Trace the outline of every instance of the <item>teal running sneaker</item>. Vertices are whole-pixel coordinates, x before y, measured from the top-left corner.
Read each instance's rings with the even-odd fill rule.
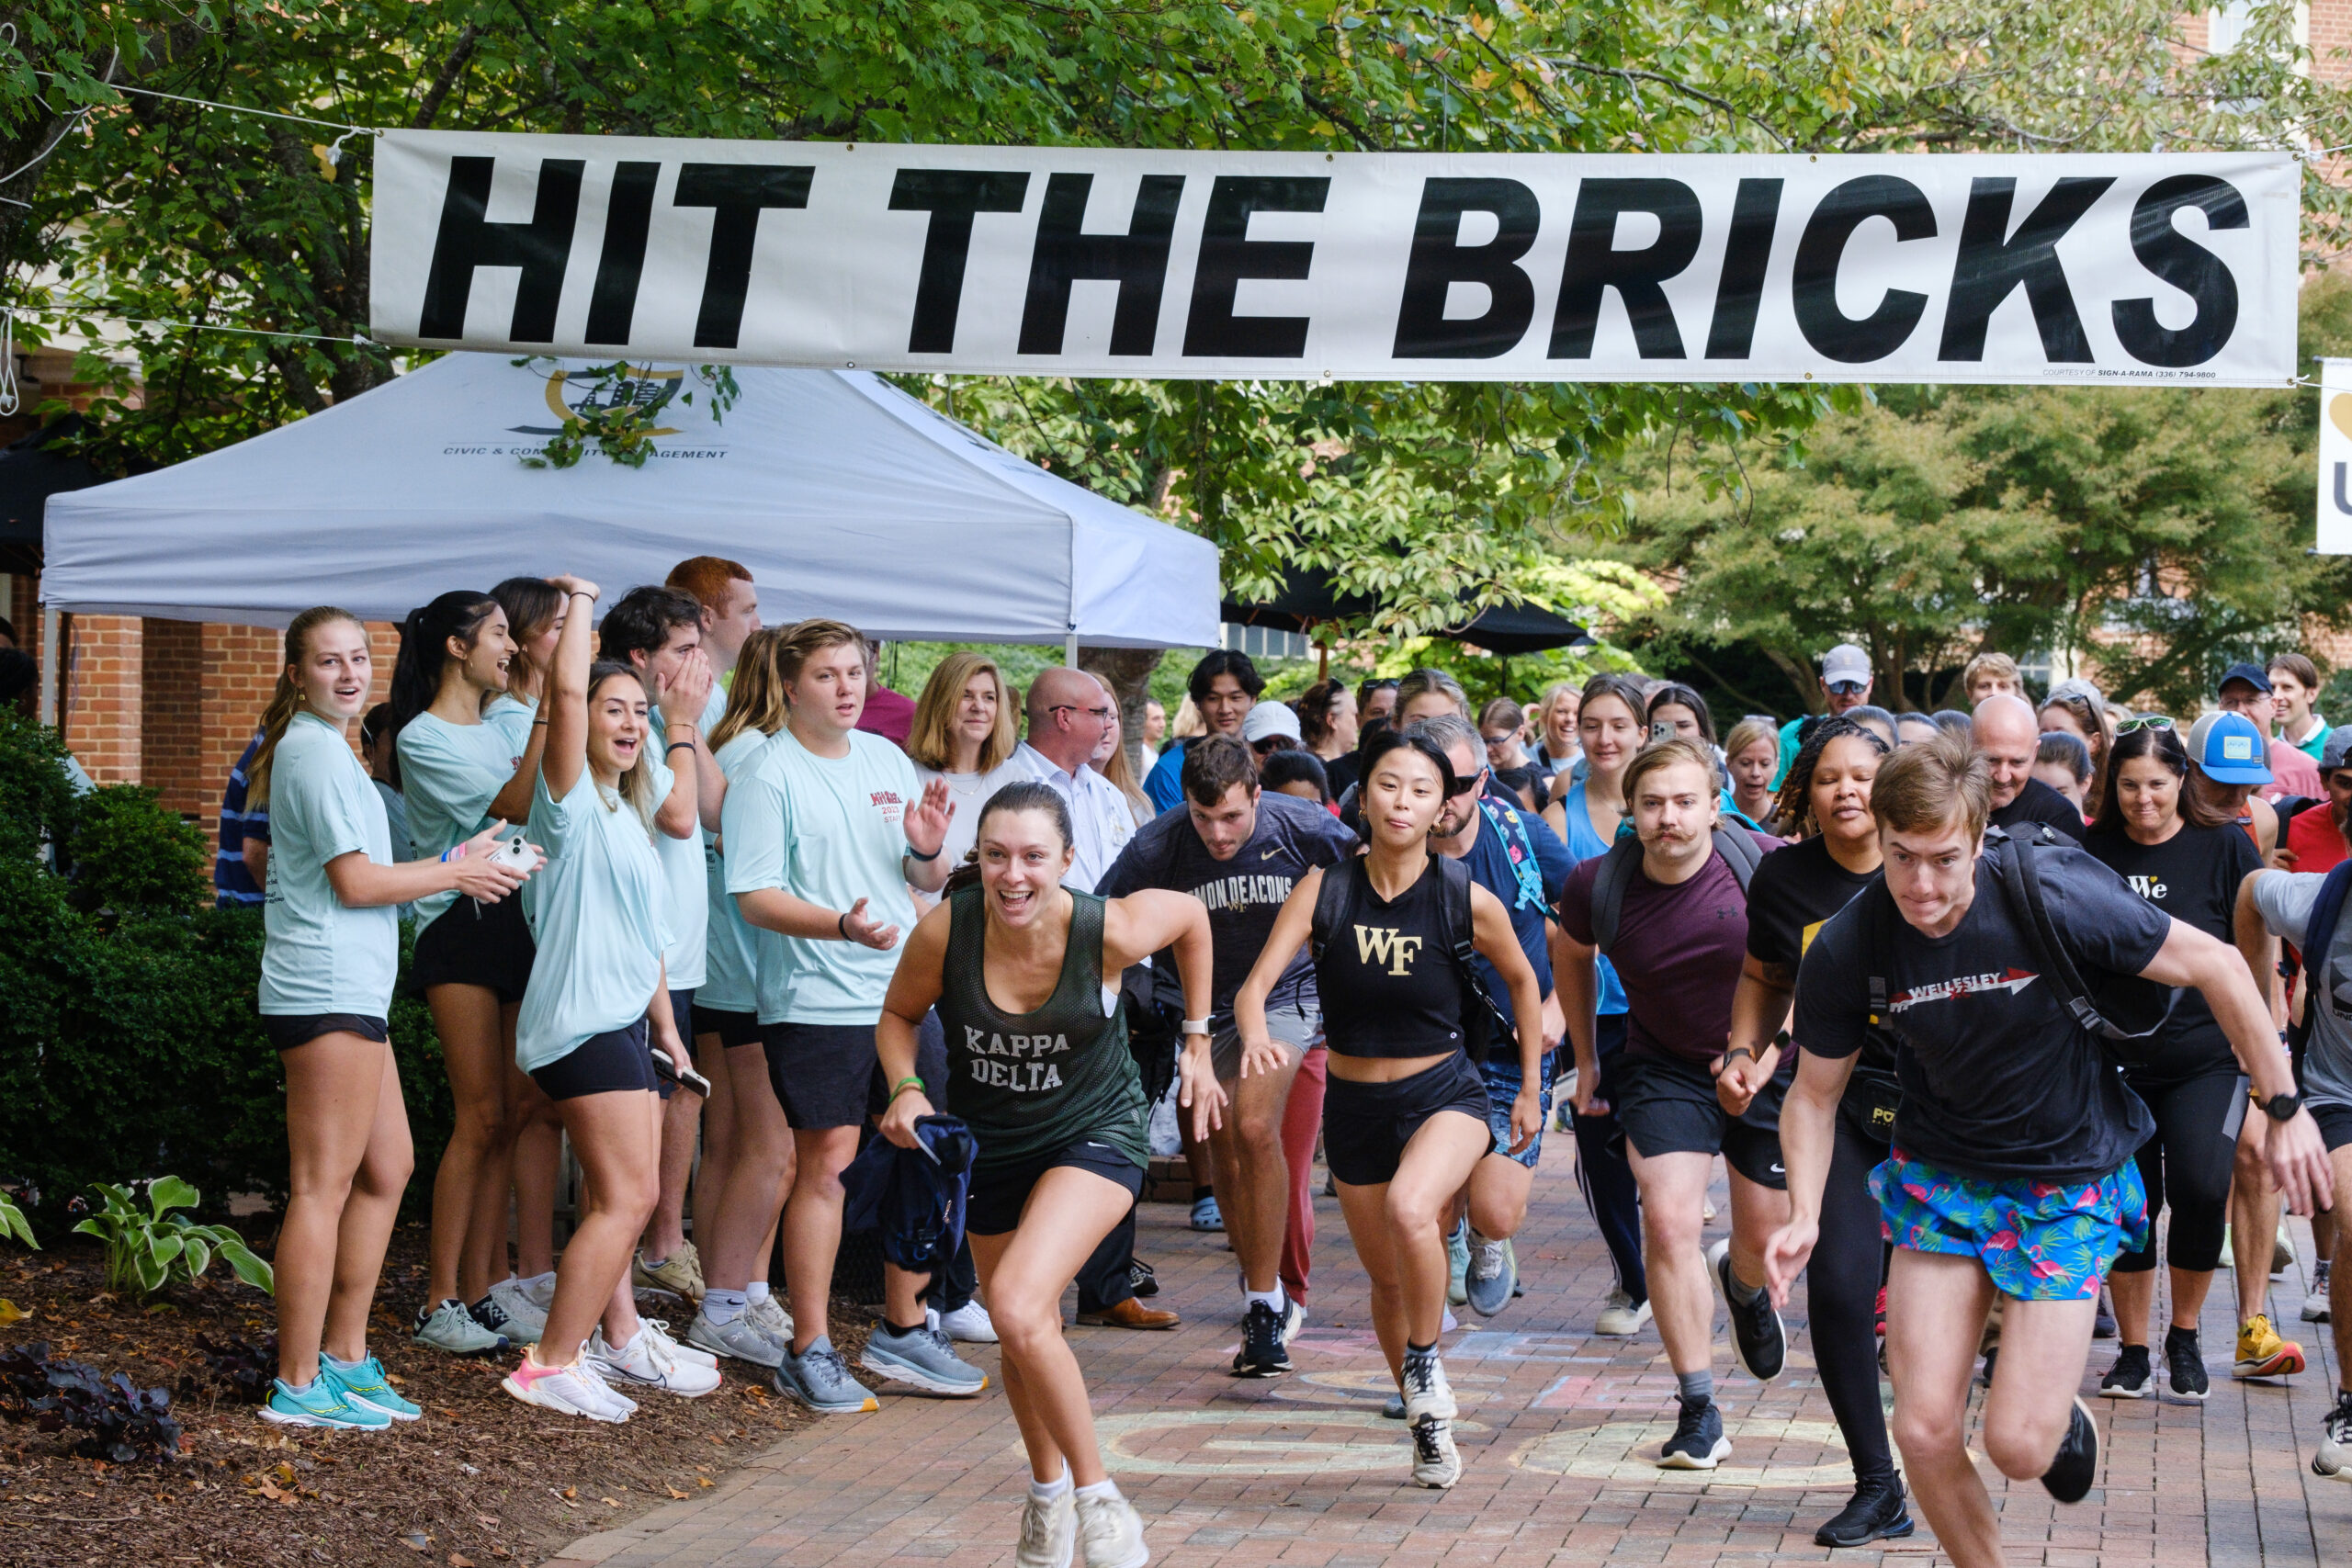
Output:
[[[356,1364],[344,1364],[323,1354],[321,1359],[322,1380],[333,1379],[348,1403],[379,1412],[391,1421],[407,1422],[420,1419],[423,1409],[393,1391],[379,1359],[372,1355]]]
[[[350,1402],[336,1381],[322,1365],[321,1374],[307,1389],[298,1392],[281,1379],[275,1380],[272,1393],[258,1413],[265,1421],[282,1426],[378,1431],[390,1427],[392,1418],[379,1410]]]

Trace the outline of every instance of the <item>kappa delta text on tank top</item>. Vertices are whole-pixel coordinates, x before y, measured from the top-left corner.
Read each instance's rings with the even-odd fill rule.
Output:
[[[1102,996],[1102,955],[1104,898],[1074,891],[1065,959],[1055,989],[1043,1006],[1026,1014],[1007,1014],[989,1000],[985,983],[986,913],[983,890],[974,886],[953,895],[939,1011],[949,1054],[947,1109],[971,1127],[978,1145],[976,1167],[1003,1166],[1051,1154],[1086,1138],[1116,1148],[1140,1168],[1148,1168],[1148,1106],[1127,1043],[1124,1018],[1115,1009],[1106,1017]]]

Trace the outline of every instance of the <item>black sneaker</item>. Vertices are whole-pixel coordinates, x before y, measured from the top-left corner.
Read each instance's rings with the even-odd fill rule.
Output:
[[[2152,1374],[2149,1347],[2127,1344],[2120,1347],[2116,1360],[2102,1379],[2098,1392],[2103,1397],[2138,1400],[2148,1396]]]
[[[1917,1529],[1905,1507],[1905,1495],[1899,1478],[1858,1483],[1850,1503],[1815,1531],[1815,1544],[1837,1548],[1860,1547],[1875,1540],[1905,1538]]]
[[[1243,1342],[1232,1363],[1232,1374],[1237,1377],[1263,1378],[1278,1376],[1291,1371],[1292,1365],[1287,1353],[1284,1336],[1284,1314],[1261,1300],[1250,1303],[1245,1318]]]
[[[2208,1397],[2210,1383],[2197,1332],[2176,1327],[2168,1328],[2165,1344],[2170,1388],[2176,1398],[2201,1402]]]
[[[519,1342],[520,1337],[510,1316],[492,1295],[487,1294],[468,1307],[469,1315],[487,1332],[505,1337],[511,1343]]]
[[[1657,1464],[1661,1468],[1690,1470],[1712,1470],[1731,1454],[1732,1445],[1724,1435],[1721,1415],[1712,1399],[1698,1404],[1681,1401],[1676,1430],[1662,1447]]]
[[[1760,1382],[1770,1382],[1780,1375],[1785,1366],[1785,1330],[1767,1292],[1759,1288],[1744,1305],[1735,1298],[1728,1240],[1722,1240],[1710,1250],[1708,1258],[1719,1295],[1729,1316],[1734,1357],[1742,1371]]]
[[[1137,1297],[1148,1297],[1156,1295],[1159,1289],[1153,1266],[1140,1260],[1131,1258],[1128,1270],[1131,1293]]]
[[[2080,1502],[2087,1494],[2096,1479],[2099,1457],[2099,1438],[2096,1423],[2086,1404],[2078,1395],[2075,1401],[2070,1427],[2050,1467],[2041,1480],[2046,1490],[2059,1502],[2070,1504]]]

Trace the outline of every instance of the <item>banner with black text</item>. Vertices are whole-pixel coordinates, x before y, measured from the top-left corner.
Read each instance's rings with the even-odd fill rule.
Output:
[[[813,143],[392,130],[379,138],[374,181],[371,334],[390,344],[573,355],[971,373],[1241,378],[2288,384],[2294,374],[2300,167],[2289,153],[1841,155],[1326,154]]]

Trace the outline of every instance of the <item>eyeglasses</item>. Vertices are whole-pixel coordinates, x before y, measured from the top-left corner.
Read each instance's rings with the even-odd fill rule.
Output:
[[[1446,797],[1450,799],[1477,790],[1483,777],[1482,773],[1466,777],[1450,776],[1445,782]]]
[[[1499,734],[1481,737],[1485,744],[1489,748],[1506,745],[1511,742],[1517,738],[1515,732],[1507,732]]]
[[[1115,710],[1109,707],[1086,707],[1076,705],[1052,705],[1046,710],[1050,713],[1073,712],[1086,713],[1107,724],[1115,716]]]
[[[1835,680],[1826,682],[1826,688],[1829,692],[1842,695],[1851,695],[1862,692],[1868,684],[1866,681],[1855,680]]]
[[[2177,728],[2174,720],[2170,717],[2159,715],[2133,716],[2118,724],[2116,730],[2118,738],[2142,730],[2171,730]]]

